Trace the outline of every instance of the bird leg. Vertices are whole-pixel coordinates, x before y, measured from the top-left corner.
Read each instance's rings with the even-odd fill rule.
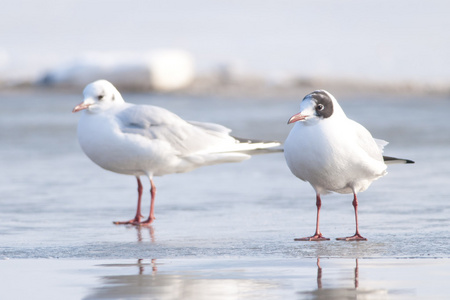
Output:
[[[315,241],[330,240],[329,238],[325,238],[320,231],[319,226],[320,213],[321,203],[321,199],[319,194],[316,194],[316,204],[317,210],[316,229],[315,233],[313,236],[301,238],[296,238],[293,240],[298,241]]]
[[[137,225],[141,224],[141,220],[140,222],[142,216],[141,213],[141,200],[143,191],[143,187],[139,177],[136,176],[137,181],[138,185],[138,198],[136,214],[134,219],[127,221],[117,221],[113,222],[114,224],[119,225],[124,225],[122,224],[129,225]]]
[[[148,219],[140,223],[141,224],[146,225],[150,224],[156,219],[154,215],[154,207],[156,192],[156,188],[152,179],[153,178],[150,178],[151,190],[150,188],[151,198],[150,211]]]
[[[337,238],[337,240],[356,241],[366,241],[367,239],[361,236],[359,232],[358,217],[358,213],[357,209],[358,205],[358,202],[357,197],[355,192],[354,194],[354,198],[352,204],[354,208],[355,214],[356,231],[354,235],[349,237]]]

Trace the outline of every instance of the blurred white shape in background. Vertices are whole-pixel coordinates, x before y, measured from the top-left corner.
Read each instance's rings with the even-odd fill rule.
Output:
[[[0,48],[0,84],[7,79],[6,76],[5,71],[6,71],[9,64],[9,56],[6,50]]]
[[[9,56],[6,50],[0,48],[0,69],[6,68],[4,67],[8,64],[9,60]]]
[[[89,52],[67,63],[61,65],[52,70],[48,71],[38,82],[42,84],[55,86],[74,87],[82,87],[91,82],[100,79],[105,79],[111,82],[120,89],[140,90],[171,91],[181,89],[190,85],[194,79],[195,73],[194,61],[192,57],[188,52],[181,50],[158,50],[141,54],[125,52]]]
[[[175,90],[189,86],[192,82],[195,76],[194,60],[187,52],[176,50],[170,50],[168,51],[158,51],[149,57],[150,69],[150,83],[152,88],[156,90],[165,91]]]

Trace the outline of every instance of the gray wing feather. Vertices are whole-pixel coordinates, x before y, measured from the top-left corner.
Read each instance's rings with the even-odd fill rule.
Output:
[[[364,126],[352,120],[356,133],[357,141],[360,147],[371,157],[379,161],[383,161],[382,155],[383,147],[388,143],[382,140],[378,140],[374,139],[368,130]]]
[[[220,144],[233,142],[235,140],[227,134],[232,130],[220,125],[211,123],[191,122],[186,122],[174,113],[159,107],[144,105],[139,106],[133,106],[122,111],[117,117],[121,123],[121,129],[124,134],[137,134],[152,140],[156,140],[169,143],[180,156],[188,155],[194,152],[205,150]]]

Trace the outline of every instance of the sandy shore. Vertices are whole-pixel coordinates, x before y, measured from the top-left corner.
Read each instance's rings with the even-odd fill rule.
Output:
[[[407,96],[446,97],[450,96],[450,82],[423,82],[403,80],[395,81],[376,81],[340,78],[326,78],[294,77],[281,80],[273,80],[260,76],[232,77],[217,74],[198,76],[190,85],[184,88],[167,92],[150,89],[147,85],[140,87],[136,85],[130,86],[126,82],[112,81],[122,92],[137,93],[152,93],[156,94],[195,97],[209,97],[232,98],[240,99],[245,98],[272,99],[298,99],[316,89],[325,89],[340,97],[357,96],[362,97],[372,95]],[[60,92],[79,93],[83,90],[84,85],[72,85],[68,84],[48,85],[35,84],[31,82],[13,83],[0,82],[0,91],[27,92],[40,91],[44,93]]]

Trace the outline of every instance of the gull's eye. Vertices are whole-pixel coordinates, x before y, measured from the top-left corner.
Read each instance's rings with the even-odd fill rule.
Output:
[[[98,97],[98,100],[102,100],[104,97],[104,95],[98,95],[97,99]]]
[[[318,103],[317,108],[318,111],[322,111],[324,109],[324,105],[323,104],[319,104]]]

